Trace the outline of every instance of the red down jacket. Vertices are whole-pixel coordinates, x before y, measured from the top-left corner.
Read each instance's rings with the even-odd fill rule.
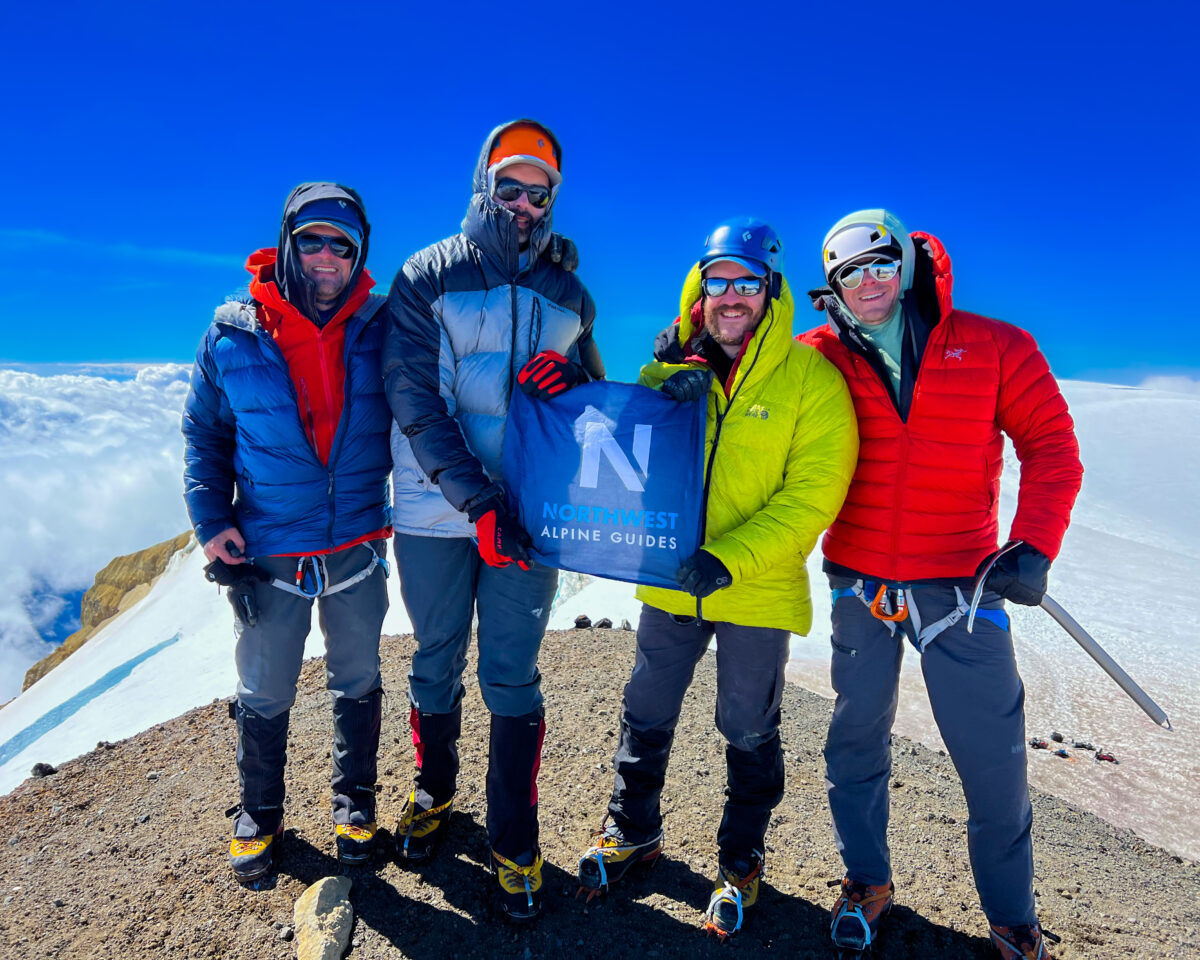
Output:
[[[1003,453],[1002,431],[1012,439],[1021,467],[1018,507],[1009,536],[1028,542],[1053,560],[1057,556],[1082,479],[1078,444],[1067,405],[1045,359],[1028,332],[1006,323],[953,308],[951,297],[952,277],[949,257],[938,239],[916,232],[912,234],[930,252],[940,314],[930,331],[914,386],[907,422],[901,419],[889,390],[866,359],[842,340],[831,322],[801,336],[838,367],[850,388],[859,424],[861,455],[843,507],[822,541],[826,560],[868,576],[897,581],[972,577],[981,561],[997,547],[999,490]]]

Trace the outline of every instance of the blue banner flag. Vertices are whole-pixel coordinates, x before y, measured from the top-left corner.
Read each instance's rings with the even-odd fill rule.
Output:
[[[504,441],[503,471],[511,502],[517,505],[521,524],[533,539],[533,557],[549,566],[638,584],[678,588],[673,576],[682,562],[698,549],[700,540],[705,415],[703,402],[679,403],[654,390],[636,385],[602,381],[581,385],[551,400],[531,399],[519,390],[513,392]]]

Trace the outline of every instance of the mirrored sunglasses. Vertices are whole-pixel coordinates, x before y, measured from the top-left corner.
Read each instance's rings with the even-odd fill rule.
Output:
[[[319,234],[306,233],[295,236],[295,245],[298,252],[305,255],[318,254],[327,244],[332,254],[341,259],[350,259],[356,250],[355,245],[343,237],[319,235]]]
[[[722,278],[706,278],[701,281],[701,287],[704,294],[709,297],[716,298],[724,296],[731,283],[736,294],[742,297],[753,297],[760,293],[764,288],[766,282],[765,278],[749,276],[732,279]]]
[[[493,191],[494,198],[504,202],[512,202],[518,200],[523,193],[527,196],[530,204],[535,208],[541,209],[549,205],[550,195],[550,188],[546,186],[525,183],[511,178],[504,178],[496,182]]]
[[[867,265],[848,266],[837,278],[838,283],[845,289],[855,289],[861,284],[868,270],[876,281],[883,283],[891,281],[898,275],[901,265],[901,261],[888,261],[884,260]]]

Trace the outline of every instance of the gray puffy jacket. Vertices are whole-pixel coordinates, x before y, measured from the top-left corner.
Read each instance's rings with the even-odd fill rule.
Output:
[[[388,299],[389,319],[383,354],[384,388],[395,419],[391,441],[394,472],[393,525],[398,532],[431,536],[457,537],[475,534],[466,514],[472,507],[493,496],[502,496],[501,454],[509,401],[519,369],[536,353],[552,349],[581,364],[593,379],[603,378],[604,370],[592,333],[595,307],[588,291],[576,277],[542,255],[551,239],[550,210],[531,231],[527,267],[521,268],[515,217],[487,195],[487,160],[494,141],[509,124],[503,124],[486,139],[474,174],[473,193],[461,232],[413,254],[396,275]]]

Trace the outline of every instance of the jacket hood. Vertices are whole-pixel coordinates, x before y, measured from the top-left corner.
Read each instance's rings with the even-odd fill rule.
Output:
[[[514,215],[492,199],[488,175],[488,161],[494,142],[507,129],[518,124],[534,124],[546,132],[555,146],[561,167],[562,150],[558,140],[550,130],[540,122],[526,117],[501,124],[494,129],[483,142],[472,180],[472,194],[462,226],[463,233],[473,242],[484,249],[500,263],[508,266],[515,276],[519,257],[518,234]],[[552,186],[551,201],[542,218],[534,225],[529,238],[530,262],[536,260],[548,244],[552,230],[552,211],[559,186]]]
[[[779,298],[770,298],[768,309],[740,355],[730,386],[730,392],[737,387],[739,381],[760,378],[783,361],[791,347],[794,303],[787,279],[781,276],[781,290]],[[688,273],[681,291],[678,340],[685,354],[691,352],[689,344],[703,330],[701,281],[704,273],[698,261]]]
[[[292,240],[292,233],[298,213],[306,205],[316,200],[331,199],[350,205],[356,210],[363,225],[363,242],[358,251],[347,286],[333,307],[336,314],[356,289],[367,259],[370,227],[361,198],[353,189],[339,184],[327,182],[309,182],[297,186],[286,199],[277,251],[279,260],[274,278],[282,297],[313,322],[317,322],[319,318],[314,295],[315,284],[303,276]]]

